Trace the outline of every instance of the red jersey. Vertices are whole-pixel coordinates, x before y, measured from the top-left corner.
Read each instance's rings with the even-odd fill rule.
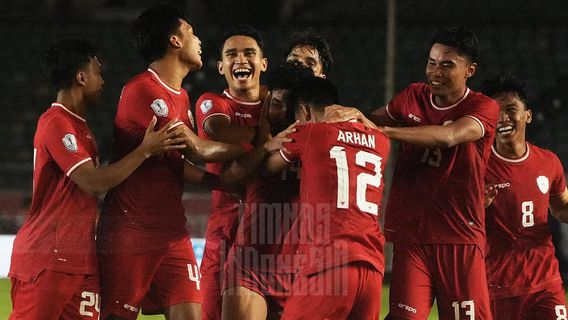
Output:
[[[306,274],[317,272],[327,268],[343,265],[353,261],[366,261],[382,273],[384,269],[383,245],[385,241],[378,224],[379,206],[382,198],[383,184],[382,178],[389,151],[389,140],[379,131],[366,128],[361,124],[353,122],[315,123],[298,126],[296,133],[290,135],[294,142],[285,144],[280,154],[286,161],[291,162],[297,159],[301,160],[300,213],[298,219],[301,241],[298,252],[301,257],[300,264]]]
[[[247,186],[246,201],[243,216],[239,222],[235,242],[233,257],[241,264],[256,270],[265,270],[275,272],[293,272],[294,258],[297,244],[296,237],[288,238],[289,232],[294,225],[298,213],[299,205],[300,173],[299,168],[296,164],[289,167],[286,171],[268,178],[251,182]],[[287,249],[284,251],[285,239]]]
[[[492,298],[505,298],[534,293],[561,282],[558,262],[556,258],[548,223],[549,196],[561,194],[566,188],[563,169],[559,159],[554,153],[527,143],[527,151],[521,159],[508,159],[498,154],[494,148],[488,164],[485,181],[498,186],[498,194],[487,210],[487,253],[486,264],[490,294]]]
[[[104,226],[120,228],[124,230],[137,230],[151,233],[149,243],[155,243],[157,239],[172,240],[187,235],[185,211],[182,202],[183,186],[184,156],[178,151],[172,151],[147,159],[122,183],[108,192],[105,198],[104,212],[100,219]],[[189,99],[185,89],[176,90],[166,85],[151,68],[149,70],[136,76],[127,83],[122,91],[114,123],[114,159],[120,159],[140,145],[143,139],[145,131],[153,116],[157,116],[156,128],[161,128],[175,117],[189,127],[193,128]]]
[[[203,94],[197,101],[196,116],[198,131],[199,136],[205,139],[211,139],[204,129],[204,124],[206,120],[213,116],[223,116],[229,119],[231,123],[251,127],[256,127],[260,118],[261,108],[261,101],[251,102],[241,101],[230,95],[227,89],[222,94],[208,93]],[[233,195],[220,191],[212,190],[212,208],[239,202]],[[208,171],[215,174],[220,174],[223,169],[224,163],[207,163],[206,166]]]
[[[85,120],[58,103],[54,103],[39,119],[34,139],[34,163],[32,203],[26,220],[15,239],[9,276],[24,281],[33,281],[43,269],[74,274],[99,274],[95,251],[95,226],[97,214],[97,198],[88,194],[72,181],[69,177],[75,169],[86,162],[91,161],[98,166],[98,152],[95,140]]]
[[[462,99],[450,106],[440,107],[436,105],[428,85],[419,83],[411,85],[395,97],[386,107],[387,114],[394,120],[407,127],[429,125],[443,125],[467,116],[478,122],[482,129],[483,135],[478,140],[448,148],[426,148],[405,143],[399,143],[399,150],[385,214],[385,233],[388,241],[424,244],[474,244],[483,249],[485,245],[484,183],[483,179],[493,140],[499,111],[496,101],[468,89]]]

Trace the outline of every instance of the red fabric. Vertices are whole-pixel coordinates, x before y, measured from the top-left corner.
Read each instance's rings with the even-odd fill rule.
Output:
[[[530,294],[507,298],[495,299],[491,300],[491,305],[493,316],[493,320],[507,320],[512,319],[527,320],[538,319],[549,320],[566,319],[568,316],[565,300],[565,290],[559,282],[540,291]]]
[[[402,243],[394,243],[391,283],[389,299],[390,307],[390,315],[404,319],[427,319],[435,297],[438,307],[439,319],[491,319],[489,298],[483,256],[481,250],[475,245],[426,245]],[[455,316],[457,310],[459,317]]]
[[[527,153],[521,159],[511,160],[501,157],[493,150],[488,166],[485,182],[499,185],[497,196],[487,210],[487,258],[486,262],[490,294],[492,298],[503,298],[524,295],[539,291],[561,282],[558,261],[556,257],[548,222],[549,196],[561,194],[566,188],[563,168],[557,156],[552,152],[527,143]]]
[[[396,242],[452,244],[476,244],[481,248],[485,248],[485,213],[483,203],[484,186],[483,179],[493,140],[499,109],[495,101],[481,94],[469,90],[465,98],[453,106],[441,108],[433,104],[430,88],[427,84],[413,84],[397,95],[387,106],[387,110],[391,116],[405,126],[441,125],[467,116],[475,120],[483,127],[484,136],[474,142],[458,145],[445,149],[436,148],[428,149],[400,142],[397,159],[385,215],[385,234],[388,241]]]
[[[33,281],[43,269],[76,274],[98,274],[95,250],[95,223],[97,215],[97,199],[83,191],[68,177],[79,164],[90,161],[98,165],[98,152],[94,138],[85,121],[62,106],[55,104],[40,117],[34,139],[35,158],[34,163],[34,186],[30,210],[23,225],[15,239],[9,276],[27,282]]]
[[[280,155],[289,162],[300,160],[302,164],[301,175],[300,200],[301,204],[298,220],[301,239],[301,243],[298,248],[303,273],[315,273],[327,268],[343,265],[355,261],[367,261],[381,273],[384,268],[383,246],[384,239],[379,227],[378,220],[379,207],[382,198],[383,184],[382,176],[388,158],[389,141],[380,131],[369,129],[358,123],[352,122],[333,123],[317,123],[298,126],[296,132],[290,136],[295,142],[285,144]]]
[[[11,292],[11,296],[13,304],[13,309],[9,319],[14,320],[60,319],[64,320],[85,319],[98,319],[100,308],[100,289],[98,276],[90,275],[70,274],[48,270],[41,273],[34,282],[26,282],[16,279],[11,279],[12,285]]]

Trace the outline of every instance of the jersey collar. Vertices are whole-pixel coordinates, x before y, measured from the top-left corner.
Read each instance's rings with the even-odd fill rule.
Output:
[[[241,105],[249,105],[253,106],[260,104],[261,101],[260,100],[254,101],[253,102],[240,100],[234,97],[230,94],[228,90],[224,90],[223,93],[223,95],[227,96],[227,97]]]
[[[530,153],[530,148],[528,144],[528,143],[525,142],[526,146],[526,151],[524,155],[520,158],[516,159],[513,159],[507,158],[499,154],[495,148],[493,144],[491,147],[492,151],[496,157],[504,161],[514,163],[518,163],[523,161],[527,159]]]
[[[455,107],[459,104],[464,100],[466,99],[466,98],[469,94],[471,90],[468,88],[466,88],[466,90],[462,98],[455,103],[449,106],[445,107],[439,107],[435,104],[432,93],[430,91],[429,96],[430,102],[433,108],[439,110],[447,110],[451,109]]]
[[[86,123],[86,120],[78,115],[71,111],[62,104],[60,103],[55,103],[55,102],[50,105],[53,107],[59,107],[61,108],[76,118]]]
[[[148,68],[148,70],[157,80],[164,88],[173,93],[177,95],[181,94],[181,90],[177,90],[169,86],[164,82],[163,82],[155,71],[150,68]]]

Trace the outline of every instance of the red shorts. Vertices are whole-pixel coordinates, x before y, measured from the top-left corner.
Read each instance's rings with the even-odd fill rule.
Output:
[[[13,310],[9,319],[28,319],[32,320],[39,319],[99,319],[100,305],[100,294],[99,277],[92,275],[82,275],[70,274],[48,270],[43,270],[34,282],[26,282],[15,279],[11,279],[12,286],[11,291],[11,296],[13,304]]]
[[[402,319],[427,319],[435,297],[438,305],[439,319],[456,319],[456,314],[459,314],[459,319],[476,319],[480,320],[491,319],[489,297],[485,271],[485,264],[483,254],[476,245],[425,245],[401,243],[395,243],[394,248],[389,301],[390,305],[390,315]]]
[[[549,320],[568,319],[568,315],[565,300],[565,292],[561,282],[549,288],[531,294],[507,298],[495,299],[491,299],[491,308],[495,320],[522,319],[530,320],[534,319]]]
[[[273,315],[277,315],[281,313],[285,303],[290,295],[293,282],[295,277],[295,273],[281,273],[255,270],[251,268],[244,267],[238,263],[230,260],[225,271],[226,275],[223,286],[224,290],[239,287],[243,287],[249,290],[256,292],[266,300],[269,317]]]
[[[111,245],[118,249],[99,252],[99,258],[101,270],[102,296],[102,304],[101,319],[112,314],[128,319],[136,319],[140,308],[147,314],[163,313],[166,307],[181,303],[202,303],[201,288],[201,278],[190,239],[183,238],[160,248],[154,247],[146,251],[132,251],[127,248],[141,247],[134,236],[114,237]]]
[[[207,226],[205,247],[201,264],[203,294],[202,317],[203,320],[217,320],[221,319],[222,304],[222,288],[225,264],[230,249],[234,241],[238,224],[239,208],[239,204],[232,204],[225,207],[221,207],[213,208]]]
[[[293,284],[292,295],[285,304],[282,320],[293,319],[378,319],[380,312],[383,274],[366,262],[354,262],[345,265],[331,268],[318,273],[298,276]]]

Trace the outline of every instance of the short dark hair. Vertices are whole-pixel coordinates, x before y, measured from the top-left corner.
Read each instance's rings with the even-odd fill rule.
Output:
[[[169,45],[169,37],[177,32],[181,24],[180,19],[189,22],[189,19],[184,11],[178,7],[170,4],[164,4],[149,8],[140,14],[133,23],[131,31],[135,48],[141,55],[147,63],[160,59],[164,56]]]
[[[303,31],[297,32],[291,36],[286,45],[284,53],[283,60],[286,61],[288,56],[293,49],[300,46],[308,46],[314,48],[318,53],[320,57],[323,70],[322,71],[327,74],[330,70],[333,64],[333,59],[330,47],[326,39],[322,36],[313,32],[312,30],[305,30]]]
[[[50,80],[57,90],[68,88],[72,86],[76,73],[81,69],[86,67],[90,62],[90,58],[96,58],[95,49],[87,41],[76,39],[65,39],[52,44],[41,54],[41,64],[45,69],[49,76]]]
[[[225,32],[222,37],[219,46],[219,51],[222,58],[224,44],[228,38],[235,36],[246,36],[251,38],[255,40],[259,48],[264,52],[264,41],[260,32],[255,29],[249,25],[244,24],[238,25],[232,27]]]
[[[475,63],[479,59],[480,51],[478,38],[474,33],[462,26],[455,27],[451,27],[443,29],[437,29],[432,34],[431,41],[431,45],[438,43],[457,49],[460,54],[468,57],[470,61]]]
[[[482,82],[481,87],[481,92],[487,96],[491,97],[495,97],[500,94],[510,92],[514,92],[518,97],[524,104],[528,110],[528,93],[527,88],[523,80],[514,74],[512,73],[505,73],[495,76],[489,77]]]
[[[309,78],[303,79],[295,83],[289,93],[289,101],[291,106],[295,109],[302,103],[307,104],[311,107],[319,111],[323,111],[326,106],[338,103],[338,91],[336,86],[329,80],[325,78],[315,77],[311,77]]]
[[[314,76],[313,70],[299,63],[295,62],[287,62],[270,71],[267,76],[267,85],[269,90],[276,90],[281,89],[288,90],[292,88],[295,83],[303,79]]]

